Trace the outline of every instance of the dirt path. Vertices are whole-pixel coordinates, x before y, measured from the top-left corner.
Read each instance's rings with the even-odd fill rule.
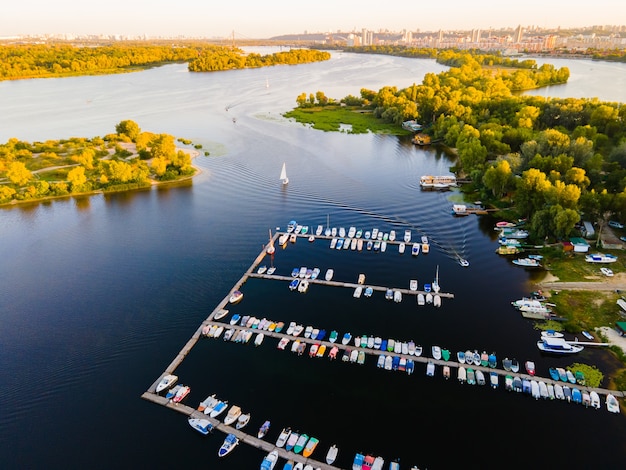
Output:
[[[535,284],[539,289],[546,290],[584,290],[607,291],[617,291],[617,290],[626,292],[626,273],[618,273],[612,277],[597,277],[588,281],[566,282],[561,282],[556,277],[549,273],[547,273],[546,277],[541,281]]]

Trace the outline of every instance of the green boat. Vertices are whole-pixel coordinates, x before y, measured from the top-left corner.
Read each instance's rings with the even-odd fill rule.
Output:
[[[309,439],[309,436],[303,433],[299,437],[294,447],[293,451],[297,454],[301,452],[304,448]]]
[[[583,386],[587,383],[586,382],[583,372],[579,371],[576,371],[575,374],[576,383]]]
[[[450,351],[446,349],[442,349],[441,352],[442,358],[446,361],[448,361],[450,357]]]

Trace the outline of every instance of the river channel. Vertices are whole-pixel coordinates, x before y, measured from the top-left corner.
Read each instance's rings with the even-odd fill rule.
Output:
[[[438,267],[441,290],[455,295],[439,308],[418,306],[412,296],[395,305],[380,294],[356,300],[349,289],[313,285],[305,295],[290,291],[286,282],[252,279],[243,286],[245,297],[232,311],[321,328],[418,342],[427,354],[435,343],[452,351],[473,349],[536,362],[538,375],[548,376],[548,368],[578,362],[602,365],[606,353],[588,348],[573,359],[542,356],[535,345],[539,333],[509,303],[528,293],[529,272],[494,254],[497,244],[492,220],[480,216],[451,217],[451,205],[462,200],[457,192],[420,192],[419,177],[424,174],[447,174],[454,161],[438,148],[417,148],[405,137],[319,132],[283,119],[281,113],[294,107],[298,94],[322,91],[333,99],[385,86],[405,87],[421,81],[425,73],[446,70],[433,61],[335,52],[327,63],[203,74],[189,73],[182,63],[126,75],[0,82],[0,142],[13,137],[29,141],[112,134],[118,121],[133,119],[144,130],[189,138],[211,154],[194,159],[201,172],[192,182],[140,192],[73,198],[0,210],[0,386],[0,457],[6,468],[174,468],[257,469],[264,453],[242,444],[223,460],[216,456],[224,436],[219,431],[205,438],[191,429],[183,415],[141,399],[141,395],[154,382],[267,243],[269,229],[285,228],[291,218],[308,226],[329,225],[428,235],[431,253],[415,257],[389,249],[384,253],[329,250],[328,242],[300,240],[273,256],[277,274],[289,276],[295,266],[335,268],[335,279],[353,283],[361,272],[370,284],[407,288],[411,279],[431,283]],[[496,468],[524,466],[539,468],[621,468],[626,454],[624,417],[559,401],[535,400],[526,395],[457,383],[457,378],[427,377],[423,363],[410,375],[378,369],[372,357],[363,366],[277,350],[276,341],[268,339],[259,347],[203,338],[176,371],[191,391],[185,402],[193,407],[213,392],[252,414],[249,430],[253,435],[265,419],[272,422],[267,440],[275,441],[281,429],[288,426],[321,440],[313,456],[321,461],[332,443],[340,448],[337,465],[349,469],[356,451],[400,460],[402,468]],[[572,70],[570,84],[550,88],[548,96],[595,96],[608,101],[626,101],[626,89],[614,77],[625,77],[626,65],[562,59],[554,63]],[[278,179],[285,161],[290,182],[284,189]],[[470,267],[460,267],[456,258],[468,258]]]

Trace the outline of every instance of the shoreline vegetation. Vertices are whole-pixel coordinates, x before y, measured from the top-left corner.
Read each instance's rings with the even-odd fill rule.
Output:
[[[134,72],[171,63],[188,63],[189,72],[209,72],[280,65],[294,65],[329,60],[331,53],[312,49],[291,49],[267,55],[252,53],[246,54],[242,49],[198,42],[181,44],[177,46],[167,45],[133,44],[103,45],[96,47],[81,47],[64,44],[47,45],[37,44],[13,45],[0,45],[0,81],[39,78],[56,78],[87,75],[99,75]]]
[[[62,197],[143,189],[156,185],[181,181],[191,178],[199,172],[192,164],[192,159],[200,155],[201,144],[193,146],[190,141],[180,138],[176,142],[174,136],[167,134],[155,134],[142,131],[134,121],[126,120],[116,125],[116,133],[94,138],[77,138],[29,143],[14,138],[0,145],[0,207],[19,203],[41,201]]]

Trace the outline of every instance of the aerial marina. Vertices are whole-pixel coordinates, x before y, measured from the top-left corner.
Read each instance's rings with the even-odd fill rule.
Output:
[[[441,299],[454,300],[454,294],[442,291],[439,282],[439,266],[432,283],[419,283],[414,279],[407,279],[406,286],[390,288],[366,283],[368,273],[360,273],[356,279],[345,281],[337,280],[334,268],[327,268],[325,276],[321,276],[322,268],[293,267],[290,276],[268,272],[265,257],[275,255],[267,252],[267,246],[275,246],[285,249],[299,240],[310,240],[309,228],[291,221],[286,232],[277,231],[240,279],[200,326],[165,371],[141,397],[185,414],[193,428],[205,435],[217,429],[228,436],[220,450],[226,456],[241,442],[261,449],[274,464],[279,458],[314,469],[333,469],[334,457],[323,462],[319,456],[311,457],[320,440],[302,433],[292,445],[282,445],[280,437],[275,443],[263,439],[269,427],[262,433],[247,434],[243,428],[254,412],[246,413],[245,425],[235,426],[241,416],[241,405],[231,405],[225,419],[220,419],[221,413],[228,409],[228,401],[215,399],[216,390],[195,408],[183,403],[191,387],[178,382],[175,371],[198,341],[203,338],[246,344],[251,343],[260,348],[272,347],[300,355],[308,354],[312,361],[322,359],[360,365],[373,358],[378,368],[400,372],[410,376],[419,372],[419,365],[423,363],[426,376],[447,380],[454,376],[461,383],[480,386],[488,384],[487,389],[503,388],[508,391],[526,394],[534,398],[562,400],[594,409],[602,408],[600,397],[604,396],[606,408],[610,413],[620,412],[618,399],[625,395],[618,391],[587,387],[580,378],[556,375],[544,378],[536,375],[534,363],[526,360],[526,373],[519,371],[517,360],[503,359],[499,363],[495,353],[479,352],[480,348],[453,353],[441,346],[423,347],[416,338],[382,338],[373,332],[361,335],[337,331],[325,325],[306,325],[283,319],[256,318],[252,315],[230,314],[228,307],[240,302],[244,296],[243,286],[248,279],[255,278],[267,282],[280,282],[301,293],[310,295],[318,285],[345,289],[357,300],[366,287],[366,297],[380,295],[399,303],[413,297],[416,310],[441,306]],[[383,240],[391,246],[411,241],[411,232],[405,233],[403,240],[398,240],[379,230],[364,231],[351,227],[337,230],[335,234],[352,235],[341,243],[342,249],[358,250],[352,240]],[[543,335],[537,343],[559,349],[579,351],[586,345],[602,345],[594,342],[568,341],[557,335]],[[338,236],[322,234],[321,225],[315,232],[315,239],[330,241],[329,248],[338,250]],[[526,299],[511,303],[520,310],[544,304]],[[329,455],[338,448],[334,445],[328,449]]]

